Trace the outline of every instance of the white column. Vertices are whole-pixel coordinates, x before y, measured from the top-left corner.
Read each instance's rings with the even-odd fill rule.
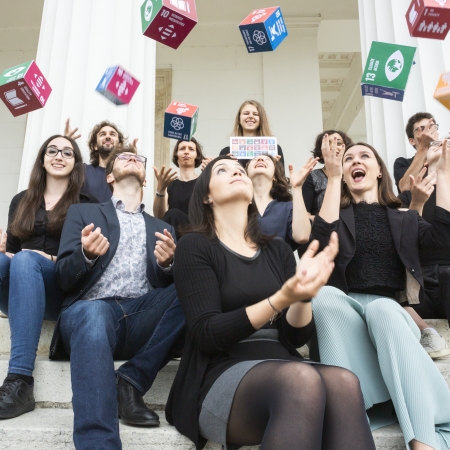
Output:
[[[83,136],[78,140],[85,162],[89,161],[87,142],[89,132],[96,123],[106,119],[115,123],[130,139],[139,138],[138,150],[148,158],[147,183],[144,199],[151,208],[154,176],[152,170],[154,150],[154,101],[156,58],[156,43],[142,35],[140,13],[141,0],[122,1],[118,0],[45,0],[36,61],[53,90],[45,108],[29,114],[28,118],[19,184],[19,190],[27,187],[30,172],[38,150],[43,141],[51,135],[63,132],[65,120],[70,116],[72,126],[78,126]],[[141,82],[130,104],[117,106],[95,91],[96,87],[106,68],[117,64],[121,65]]]
[[[271,126],[283,150],[286,165],[292,163],[297,170],[304,164],[309,156],[316,136],[322,129],[322,116],[317,34],[320,18],[303,19],[297,18],[286,18],[288,33],[287,37],[273,53],[263,53],[264,100],[265,107],[269,115]]]
[[[447,109],[432,97],[440,75],[445,69],[444,57],[449,58],[445,53],[445,48],[449,49],[447,40],[444,44],[440,41],[428,39],[413,38],[409,34],[405,15],[411,0],[358,0],[359,8],[362,61],[364,67],[372,41],[379,41],[417,47],[415,60],[416,64],[412,67],[403,103],[376,98],[365,97],[365,103],[368,141],[379,151],[391,172],[396,158],[402,156],[412,156],[415,152],[408,142],[404,131],[408,118],[417,112],[424,111],[432,113],[443,130],[449,129],[450,116]]]

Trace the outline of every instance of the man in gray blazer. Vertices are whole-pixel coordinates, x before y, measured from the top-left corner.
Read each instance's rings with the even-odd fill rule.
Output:
[[[174,231],[171,226],[147,214],[141,201],[146,172],[146,159],[135,154],[134,147],[115,150],[107,162],[106,177],[113,193],[112,199],[104,203],[72,205],[68,212],[62,234],[56,269],[57,282],[67,294],[52,343],[51,355],[55,360],[64,352],[70,356],[74,417],[74,442],[77,450],[110,450],[122,448],[119,435],[118,418],[135,425],[158,426],[159,416],[146,406],[142,397],[151,386],[158,372],[170,358],[179,354],[182,343],[185,322],[173,282],[172,267],[175,248]],[[114,361],[118,360],[129,360],[114,373]]]

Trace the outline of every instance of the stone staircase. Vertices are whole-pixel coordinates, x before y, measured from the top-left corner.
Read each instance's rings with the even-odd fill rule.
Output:
[[[47,356],[54,325],[52,322],[44,322],[34,374],[35,380],[35,394],[37,409],[18,418],[0,421],[0,450],[47,450],[74,449],[72,440],[73,414],[71,407],[71,399],[70,366],[68,362],[49,361]],[[120,430],[124,450],[140,449],[153,450],[193,450],[194,446],[188,439],[181,435],[164,420],[164,408],[170,388],[178,367],[178,362],[172,361],[160,372],[151,390],[143,399],[151,408],[156,409],[161,419],[161,427],[148,429],[120,424]],[[398,424],[377,430],[373,433],[378,450],[405,450],[403,437]],[[6,377],[10,350],[9,327],[8,320],[0,317],[0,382]],[[441,320],[426,321],[445,336],[450,345],[450,332],[447,321]],[[435,362],[450,387],[450,358]],[[207,450],[220,450],[220,446],[209,442]],[[308,349],[302,348],[300,353],[304,354]],[[256,449],[248,446],[247,450]],[[118,367],[122,362],[116,362]]]

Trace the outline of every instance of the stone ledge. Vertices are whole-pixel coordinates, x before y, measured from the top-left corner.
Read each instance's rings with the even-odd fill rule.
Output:
[[[72,436],[73,422],[73,414],[71,410],[57,409],[38,409],[15,419],[0,421],[0,438],[2,450],[48,450],[73,450]],[[124,450],[193,450],[193,443],[180,434],[166,422],[163,411],[158,411],[161,421],[161,426],[157,428],[145,428],[133,427],[120,423],[120,431]],[[377,450],[406,450],[402,434],[397,424],[377,430],[373,433]],[[220,450],[220,445],[208,443],[206,450]],[[241,450],[257,450],[259,447],[246,447]]]

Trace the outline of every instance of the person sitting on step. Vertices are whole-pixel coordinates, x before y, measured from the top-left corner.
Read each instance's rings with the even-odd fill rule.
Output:
[[[106,163],[106,176],[113,194],[112,199],[97,205],[75,205],[69,209],[61,240],[56,269],[56,277],[60,286],[67,294],[55,331],[51,348],[51,359],[58,359],[66,353],[70,355],[74,418],[73,439],[77,450],[120,450],[122,446],[119,434],[118,417],[129,424],[145,426],[159,426],[159,416],[145,405],[143,396],[150,388],[158,372],[173,357],[179,356],[184,337],[184,318],[173,282],[173,259],[176,246],[172,227],[146,213],[141,198],[146,175],[146,158],[135,154],[135,148],[124,147],[113,152]],[[115,373],[113,360],[127,360]]]
[[[89,195],[82,191],[84,172],[82,157],[78,146],[74,140],[56,134],[47,139],[39,150],[31,172],[28,189],[17,194],[10,203],[7,234],[0,231],[0,310],[8,316],[11,335],[11,352],[7,377],[0,389],[0,419],[14,418],[35,409],[33,372],[43,320],[55,321],[58,317],[64,296],[56,281],[55,268],[61,233],[67,212],[71,204],[96,202]]]

